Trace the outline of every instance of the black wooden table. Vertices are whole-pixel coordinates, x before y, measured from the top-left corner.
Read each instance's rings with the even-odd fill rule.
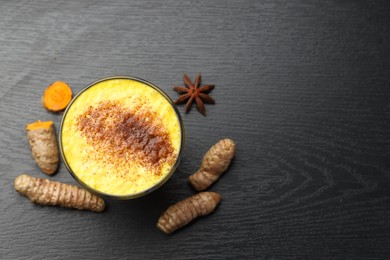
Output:
[[[390,258],[390,4],[386,1],[116,1],[47,1],[0,1],[0,259],[249,259]],[[216,106],[207,105],[207,118],[193,109],[187,115],[182,112],[186,135],[184,153],[180,166],[171,179],[157,191],[145,197],[128,201],[107,201],[109,207],[103,214],[34,205],[13,190],[13,179],[21,173],[26,172],[36,177],[44,177],[32,159],[25,133],[25,124],[38,120],[53,120],[57,129],[62,115],[49,113],[41,107],[40,98],[46,86],[57,80],[66,81],[76,93],[89,83],[106,76],[127,75],[143,78],[158,85],[174,99],[178,96],[171,87],[182,84],[182,75],[187,72],[192,78],[200,71],[204,83],[217,84],[211,95],[217,102]],[[214,213],[169,236],[155,228],[158,217],[168,206],[194,193],[185,180],[199,167],[203,155],[209,147],[223,137],[231,137],[237,142],[237,153],[229,171],[209,190],[221,192],[224,200]],[[76,184],[62,163],[58,173],[49,179]]]

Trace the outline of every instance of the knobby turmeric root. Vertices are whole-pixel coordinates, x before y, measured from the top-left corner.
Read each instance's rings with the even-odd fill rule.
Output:
[[[22,174],[15,179],[14,184],[15,190],[28,198],[33,202],[40,205],[47,205],[54,206],[56,205],[67,208],[74,208],[82,210],[89,210],[99,212],[104,210],[105,206],[104,200],[84,190],[72,185],[48,180],[43,178],[38,178],[32,177],[26,174]]]
[[[167,234],[171,233],[187,224],[197,217],[207,215],[214,211],[214,210],[221,200],[220,194],[215,192],[201,192],[197,194],[192,196],[169,207],[161,216],[158,221],[157,226],[160,230]]]
[[[26,126],[28,140],[32,151],[32,155],[36,163],[41,170],[45,173],[50,175],[56,172],[58,168],[59,161],[59,157],[56,136],[53,123],[52,121],[40,122],[42,121],[37,121]]]
[[[71,89],[68,85],[67,83],[61,81],[57,81],[47,87],[42,98],[42,102],[44,107],[48,110],[50,111],[57,112],[65,109],[71,100],[72,98],[72,93]]]
[[[194,189],[198,191],[204,190],[216,181],[220,176],[228,167],[234,155],[235,151],[235,144],[233,140],[229,139],[223,139],[213,146],[210,149],[204,156],[201,166],[199,170],[189,177],[189,182]]]

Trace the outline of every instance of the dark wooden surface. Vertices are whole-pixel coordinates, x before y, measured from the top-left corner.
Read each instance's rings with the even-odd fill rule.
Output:
[[[119,1],[112,2],[88,1],[71,1],[0,1],[0,259],[224,259],[345,258],[349,259],[390,258],[390,4],[386,1]],[[57,129],[62,116],[46,112],[40,105],[40,98],[45,87],[55,80],[67,81],[76,93],[92,81],[111,75],[130,75],[146,79],[158,85],[173,98],[177,97],[171,86],[181,84],[183,72],[193,76],[202,72],[204,83],[214,83],[217,87],[212,93],[218,105],[207,107],[208,117],[203,117],[195,110],[183,115],[186,134],[186,142],[182,161],[176,173],[162,188],[148,196],[130,201],[108,201],[108,210],[101,214],[33,205],[13,190],[13,179],[21,173],[26,172],[37,177],[45,177],[33,163],[24,128],[25,124],[37,120],[54,120]],[[199,166],[203,153],[222,137],[230,137],[237,141],[237,153],[231,168],[210,190],[220,192],[224,198],[217,211],[170,236],[165,235],[155,228],[158,217],[170,205],[194,193],[185,180]],[[75,182],[62,164],[60,171],[50,179],[71,183]]]

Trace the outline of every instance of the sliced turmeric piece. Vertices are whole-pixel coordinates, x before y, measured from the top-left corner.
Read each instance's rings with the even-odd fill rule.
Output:
[[[104,200],[96,196],[85,190],[73,185],[52,181],[42,178],[36,178],[23,173],[15,179],[14,184],[15,190],[21,194],[29,198],[34,203],[45,206],[59,206],[67,208],[74,208],[82,210],[89,210],[99,212],[104,210],[105,206]]]
[[[27,125],[26,127],[28,140],[32,151],[32,156],[40,169],[45,173],[50,175],[56,172],[58,168],[59,162],[59,156],[57,143],[56,136],[53,123],[52,121],[41,122],[40,120],[35,122]]]
[[[201,166],[199,170],[189,177],[189,182],[194,189],[198,191],[204,190],[217,181],[221,174],[227,170],[234,155],[235,151],[235,144],[233,140],[227,138],[222,140],[221,140],[209,149],[209,151],[204,155]]]
[[[57,81],[47,87],[42,98],[42,102],[44,107],[48,110],[50,111],[57,112],[65,109],[71,100],[72,98],[72,91],[70,87],[69,87],[67,83],[61,81]]]
[[[191,222],[194,219],[200,216],[204,216],[209,214],[214,211],[214,210],[221,200],[221,194],[214,192],[201,192],[177,203],[171,206],[163,213],[159,219],[156,227],[165,233],[169,234]]]

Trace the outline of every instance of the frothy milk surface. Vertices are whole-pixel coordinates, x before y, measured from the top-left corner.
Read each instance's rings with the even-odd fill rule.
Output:
[[[129,79],[110,79],[98,83],[84,91],[71,105],[66,114],[63,122],[61,143],[65,159],[75,175],[86,184],[92,188],[110,195],[130,195],[139,193],[149,189],[166,177],[178,158],[182,135],[179,119],[172,106],[164,96],[156,90],[144,83]]]

